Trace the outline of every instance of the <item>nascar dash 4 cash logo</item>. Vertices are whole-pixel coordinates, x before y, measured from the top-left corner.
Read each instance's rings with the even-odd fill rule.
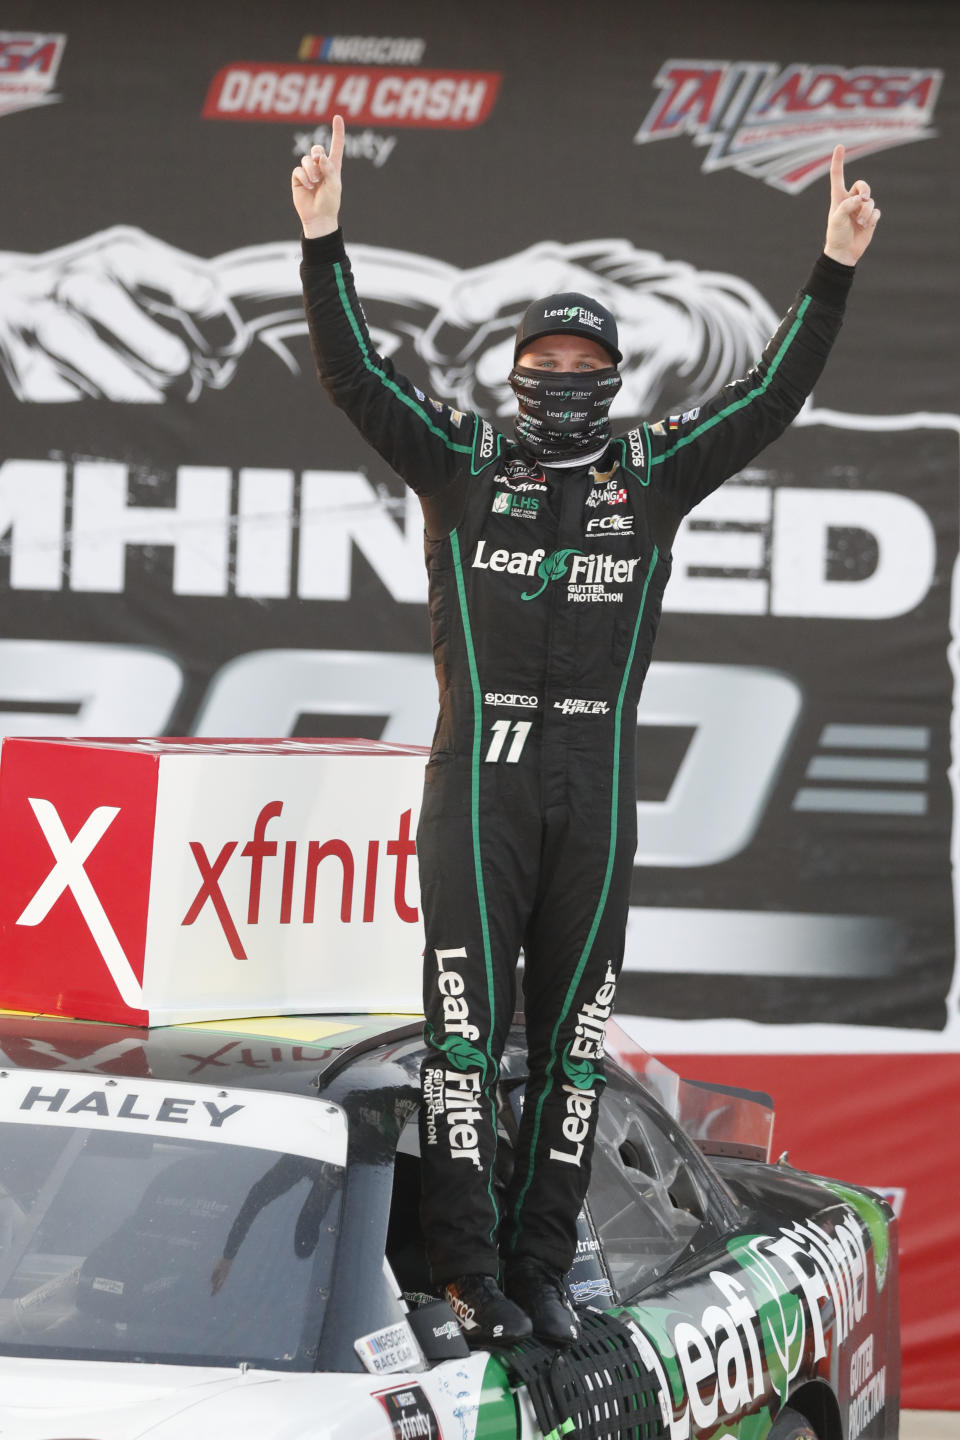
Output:
[[[829,64],[791,64],[783,67],[771,62],[670,60],[664,62],[653,82],[660,92],[633,139],[638,145],[686,134],[708,151],[700,168],[706,173],[732,167],[789,193],[800,192],[828,171],[832,149],[838,140],[844,142],[851,158],[935,135],[931,122],[943,74],[941,70],[864,65],[849,69]]]
[[[261,122],[315,123],[328,121],[339,112],[353,125],[457,129],[469,128],[484,122],[493,108],[500,81],[500,73],[419,67],[425,48],[424,39],[413,37],[307,35],[302,40],[297,62],[233,62],[222,67],[211,80],[202,113],[205,119]]]

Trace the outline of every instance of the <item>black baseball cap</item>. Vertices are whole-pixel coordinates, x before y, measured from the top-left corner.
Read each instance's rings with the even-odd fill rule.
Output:
[[[562,334],[574,334],[594,340],[607,350],[616,364],[621,363],[622,355],[618,347],[618,334],[616,320],[607,309],[589,296],[578,292],[562,292],[533,301],[525,312],[517,332],[514,359],[535,340],[545,335]]]

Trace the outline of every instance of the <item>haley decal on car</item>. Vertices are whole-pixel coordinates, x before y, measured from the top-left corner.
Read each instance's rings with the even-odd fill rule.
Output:
[[[25,1069],[0,1072],[0,1123],[131,1132],[157,1137],[172,1136],[278,1151],[343,1165],[346,1157],[346,1121],[337,1106],[302,1096],[282,1096],[243,1089],[217,1092],[214,1099],[208,1086],[140,1077],[136,1080]]]

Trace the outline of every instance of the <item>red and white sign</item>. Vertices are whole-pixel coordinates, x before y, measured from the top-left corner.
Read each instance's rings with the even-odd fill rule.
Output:
[[[849,69],[833,64],[791,64],[782,68],[772,62],[667,59],[653,81],[660,92],[633,138],[639,145],[688,133],[706,152],[700,168],[705,174],[731,167],[792,195],[828,173],[833,146],[842,140],[849,159],[935,136],[931,123],[944,72],[938,69],[864,65]]]
[[[484,123],[493,107],[501,77],[495,72],[373,67],[318,66],[289,63],[238,63],[221,68],[210,83],[202,114],[206,119],[311,123],[330,119],[336,113],[342,113],[349,123],[395,127],[462,129]]]
[[[138,1024],[164,1024],[215,1017],[344,1010],[419,1010],[422,943],[414,833],[425,750],[370,742],[61,741],[6,738],[0,755],[0,1006]]]
[[[61,98],[54,93],[53,89],[67,37],[61,34],[15,31],[0,31],[0,116],[39,106],[55,103]]]

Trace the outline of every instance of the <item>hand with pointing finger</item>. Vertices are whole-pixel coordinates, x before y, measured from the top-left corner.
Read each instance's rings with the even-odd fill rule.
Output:
[[[345,132],[343,118],[335,114],[332,123],[332,133],[329,157],[321,145],[313,145],[309,155],[304,155],[292,175],[293,200],[307,238],[313,238],[332,233],[338,228],[341,197],[341,173]]]
[[[868,184],[863,180],[857,180],[848,191],[844,179],[844,147],[838,144],[833,152],[830,171],[831,195],[824,252],[827,256],[845,265],[854,266],[871,242],[881,211],[877,209]]]

